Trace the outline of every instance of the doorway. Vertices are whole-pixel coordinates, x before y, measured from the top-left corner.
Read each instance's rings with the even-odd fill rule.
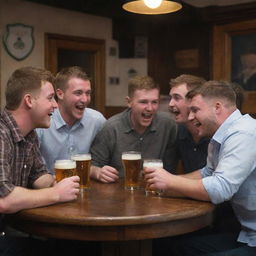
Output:
[[[92,89],[92,95],[91,100],[90,107],[99,111],[105,115],[105,42],[104,40],[70,36],[54,34],[47,33],[45,36],[45,64],[46,68],[55,74],[61,69],[65,67],[72,66],[80,66],[84,68],[91,79]]]

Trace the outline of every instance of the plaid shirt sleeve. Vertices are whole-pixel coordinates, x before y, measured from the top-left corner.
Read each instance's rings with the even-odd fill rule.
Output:
[[[32,153],[34,157],[34,159],[33,163],[29,177],[28,187],[33,187],[33,183],[40,177],[43,175],[48,174],[50,174],[50,171],[49,171],[44,163],[39,147],[39,143],[38,138],[35,134],[35,142],[33,146]]]
[[[1,131],[0,136],[0,197],[4,197],[8,195],[14,188],[15,186],[12,182],[12,176],[11,171],[10,160],[9,162],[10,157],[13,157],[11,152],[12,152],[10,143],[7,142],[9,142],[9,138],[8,137],[4,131]]]

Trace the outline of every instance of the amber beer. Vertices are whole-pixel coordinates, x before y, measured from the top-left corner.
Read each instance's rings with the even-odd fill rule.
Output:
[[[69,177],[76,175],[76,162],[75,162],[71,160],[56,160],[55,164],[55,168],[56,180],[58,182],[63,179]]]
[[[72,160],[76,161],[76,168],[77,174],[80,178],[80,188],[84,190],[85,190],[89,189],[90,185],[90,174],[91,158],[91,154],[78,154],[72,156]]]
[[[141,176],[142,163],[141,154],[140,152],[130,151],[131,152],[126,152],[122,153],[122,160],[124,168],[125,184],[125,188],[130,190],[134,190],[140,188],[140,184],[141,180],[140,176]]]
[[[143,164],[143,169],[146,168],[163,168],[163,163],[161,159],[144,159]],[[151,194],[149,193],[156,195],[160,195],[161,193],[161,191],[159,191],[153,190],[149,188],[149,184],[147,183],[146,182],[145,190],[146,194]]]

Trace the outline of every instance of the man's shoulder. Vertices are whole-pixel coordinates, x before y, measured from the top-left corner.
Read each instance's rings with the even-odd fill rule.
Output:
[[[172,118],[171,114],[166,112],[158,111],[156,114],[156,119],[161,122],[163,122],[170,123],[174,125],[176,124],[174,119]]]
[[[10,120],[6,120],[6,114],[2,112],[0,114],[0,132],[1,136],[10,136],[12,132],[15,128],[10,122]]]
[[[115,128],[116,129],[120,129],[120,128],[125,126],[125,122],[127,114],[126,116],[125,112],[126,111],[122,112],[121,112],[114,115],[109,118],[105,123],[103,128],[106,129],[111,129]]]
[[[93,117],[103,117],[104,118],[103,114],[100,112],[94,109],[90,108],[86,108],[85,113],[86,114],[87,114]]]
[[[242,115],[241,118],[237,119],[235,123],[234,124],[231,128],[239,130],[254,131],[255,131],[256,127],[256,120],[249,115],[250,114],[244,114],[246,115]]]

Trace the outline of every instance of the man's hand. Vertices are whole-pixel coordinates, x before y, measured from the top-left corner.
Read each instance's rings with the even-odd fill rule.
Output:
[[[119,178],[118,171],[114,168],[110,166],[103,166],[102,168],[94,166],[92,166],[91,171],[91,177],[104,183],[109,183],[114,182]]]
[[[168,190],[169,188],[169,183],[171,179],[172,174],[161,168],[144,168],[144,177],[150,189],[157,190]]]
[[[58,196],[58,202],[64,202],[73,200],[77,199],[77,197],[79,193],[80,187],[80,183],[79,185],[80,178],[77,176],[71,176],[73,177],[66,178],[62,180],[54,185],[53,189],[55,189],[56,193]]]

